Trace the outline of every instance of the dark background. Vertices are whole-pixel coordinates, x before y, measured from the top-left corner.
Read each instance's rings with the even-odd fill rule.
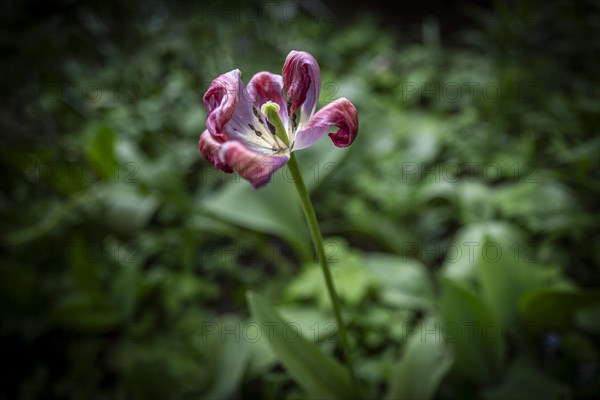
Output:
[[[319,61],[322,76],[321,107],[343,95],[359,109],[359,138],[348,150],[335,149],[325,138],[315,147],[298,153],[326,241],[350,334],[359,377],[366,397],[522,399],[597,398],[600,391],[599,225],[600,163],[600,15],[597,1],[461,1],[388,3],[383,1],[211,2],[154,1],[26,1],[4,2],[1,7],[0,248],[0,399],[59,398],[79,399],[306,398],[302,380],[285,369],[266,342],[254,343],[243,335],[251,320],[246,292],[260,293],[325,353],[341,361],[340,347],[326,328],[333,320],[296,197],[284,175],[276,175],[269,187],[254,192],[244,180],[215,171],[196,148],[206,117],[201,98],[213,78],[236,67],[242,70],[245,83],[257,71],[279,72],[289,50],[307,50]],[[435,333],[436,341],[420,340],[420,328]],[[499,335],[480,330],[468,334],[468,326],[488,327]]]

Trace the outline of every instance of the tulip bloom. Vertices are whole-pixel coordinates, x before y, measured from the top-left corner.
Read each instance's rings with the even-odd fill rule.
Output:
[[[315,113],[320,91],[320,70],[317,61],[308,52],[290,51],[283,66],[283,76],[263,71],[254,75],[246,87],[241,79],[241,72],[236,69],[221,75],[213,80],[203,99],[207,114],[206,130],[200,135],[199,148],[204,157],[217,168],[227,173],[236,172],[256,188],[266,185],[275,171],[282,167],[288,162],[291,152],[309,147],[315,143],[335,126],[338,130],[328,134],[336,147],[346,147],[352,144],[358,133],[357,110],[349,100],[342,98],[327,105]]]

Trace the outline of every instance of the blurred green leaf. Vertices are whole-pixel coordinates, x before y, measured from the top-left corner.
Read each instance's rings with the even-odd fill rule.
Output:
[[[222,189],[206,198],[201,199],[200,205],[212,214],[228,222],[256,231],[276,235],[286,239],[290,244],[299,250],[304,259],[312,259],[313,255],[308,239],[308,232],[292,178],[285,166],[273,175],[271,183],[264,187],[257,190],[253,189],[249,184],[238,177],[225,185]],[[304,181],[309,191],[324,183],[334,182],[339,180],[340,161],[346,153],[343,149],[336,148],[324,139],[313,146],[298,153],[298,161]]]
[[[292,321],[299,326],[303,338],[311,342],[315,342],[326,341],[331,342],[336,340],[337,326],[333,315],[319,310],[319,309],[308,307],[289,304],[278,307],[278,310],[286,321]]]
[[[134,232],[144,227],[159,205],[158,201],[154,196],[147,194],[143,194],[134,186],[130,184],[122,183],[120,184],[114,184],[100,189],[106,209],[103,218],[103,222],[118,232],[125,233]]]
[[[119,313],[114,309],[107,305],[95,302],[86,296],[76,295],[72,295],[62,299],[54,308],[49,316],[50,320],[55,322],[67,329],[83,332],[104,332],[114,328],[120,323],[121,319]]]
[[[514,243],[524,243],[523,234],[510,224],[503,221],[485,221],[487,222],[474,223],[470,224],[459,230],[452,244],[448,249],[448,253],[443,268],[444,275],[456,280],[463,282],[475,287],[475,283],[478,279],[478,264],[484,260],[484,257],[488,257],[486,245],[486,240],[493,241],[493,245],[489,248],[490,258],[495,257],[493,253],[497,245],[505,248]],[[501,254],[507,257],[506,251]]]
[[[140,275],[139,265],[127,264],[120,266],[120,268],[116,273],[113,285],[111,288],[111,301],[121,314],[122,318],[126,319],[132,316],[138,300],[139,293]]]
[[[352,392],[350,384],[350,378],[347,372],[341,364],[326,354],[318,347],[300,337],[290,339],[287,327],[291,326],[289,322],[282,319],[279,315],[269,304],[265,298],[253,292],[248,292],[247,299],[253,316],[261,326],[272,327],[272,333],[268,339],[270,345],[278,356],[280,360],[290,374],[303,389],[308,393],[311,398],[335,398],[344,399],[351,398]]]
[[[345,303],[356,306],[362,302],[372,290],[377,289],[377,282],[373,273],[364,267],[361,253],[356,250],[350,250],[345,242],[337,238],[325,240],[325,250],[339,297]],[[287,287],[285,293],[288,299],[293,300],[312,299],[316,300],[320,307],[327,309],[331,308],[329,296],[324,282],[321,267],[317,262],[311,262],[302,271]]]
[[[204,392],[210,384],[210,374],[205,367],[207,363],[211,363],[215,360],[204,358],[187,343],[180,331],[176,331],[174,336],[166,336],[156,335],[151,339],[142,341],[129,339],[122,342],[115,357],[117,362],[121,378],[127,386],[130,397],[136,399],[150,399],[183,398],[193,396]]]
[[[330,185],[341,181],[345,178],[340,174],[343,172],[342,165],[343,160],[352,149],[347,149],[335,147],[329,138],[326,136],[310,147],[302,150],[295,153],[302,176],[309,192],[313,191],[321,185]]]
[[[67,245],[68,252],[70,260],[69,264],[71,275],[80,288],[88,294],[92,296],[100,296],[100,285],[95,261],[100,259],[99,249],[94,249],[88,246],[82,236],[76,236],[71,243]]]
[[[402,357],[390,382],[390,388],[386,398],[390,400],[403,399],[431,399],[435,394],[441,381],[448,372],[453,362],[453,358],[443,338],[443,333],[438,320],[434,318],[429,318],[422,322],[406,343]]]
[[[564,328],[571,322],[575,312],[581,309],[597,305],[600,301],[600,290],[571,290],[563,288],[545,288],[532,291],[523,296],[519,304],[519,309],[527,323],[527,326],[534,331]]]
[[[575,317],[576,322],[577,326],[588,332],[596,334],[600,334],[600,304],[590,307],[586,307],[576,312]]]
[[[232,398],[242,379],[250,354],[250,348],[249,343],[245,340],[241,340],[236,336],[227,335],[227,333],[222,332],[218,332],[217,335],[220,339],[216,345],[216,349],[213,355],[216,363],[213,372],[216,379],[212,388],[204,398],[217,400]],[[233,324],[239,327],[242,322],[236,318],[231,318],[228,320],[224,320],[218,325],[222,331],[228,324]]]
[[[441,302],[442,327],[446,339],[452,346],[454,350],[455,366],[458,371],[463,374],[481,381],[492,381],[500,371],[504,361],[505,346],[503,330],[507,328],[494,320],[490,311],[473,292],[462,283],[443,277],[442,282],[443,288]]]
[[[487,400],[514,400],[561,399],[570,398],[570,390],[566,385],[551,378],[539,371],[536,367],[520,362],[515,362],[510,367],[506,377],[500,385],[483,391],[483,398]]]
[[[115,151],[115,135],[113,129],[107,126],[100,126],[95,131],[91,141],[87,149],[87,155],[90,162],[94,167],[94,172],[104,179],[110,179],[113,175],[117,166]]]
[[[517,328],[520,321],[518,310],[518,304],[523,294],[536,288],[551,285],[566,285],[567,281],[562,278],[554,266],[539,264],[535,251],[524,232],[509,223],[502,221],[490,221],[470,225],[462,230],[448,253],[444,269],[444,276],[466,283],[479,294],[497,322],[506,329]]]
[[[226,184],[224,188],[201,201],[202,207],[210,213],[230,223],[260,232],[271,234],[284,238],[292,245],[300,248],[300,254],[306,255],[311,254],[308,242],[308,233],[294,186],[290,179],[285,177],[285,171],[280,170],[275,174],[271,183],[265,187],[255,190],[246,182],[236,181]]]
[[[429,310],[433,310],[434,306],[434,297],[432,285],[424,265],[418,261],[402,257],[380,253],[370,253],[364,256],[365,267],[375,275],[381,288],[379,293],[384,303],[397,307],[418,308],[423,308]]]
[[[480,252],[480,257],[477,264],[479,280],[481,287],[481,295],[485,302],[493,313],[497,321],[504,327],[517,327],[519,323],[518,303],[524,293],[536,288],[552,283],[544,272],[552,269],[546,266],[542,266],[527,257],[534,257],[530,254],[532,250],[521,242],[515,240],[512,244],[508,244],[507,238],[499,238],[495,240],[488,236],[484,240]],[[518,237],[514,235],[510,239]]]

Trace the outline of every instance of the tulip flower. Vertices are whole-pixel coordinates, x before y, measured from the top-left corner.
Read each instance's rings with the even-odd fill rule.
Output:
[[[229,173],[236,172],[251,183],[256,189],[269,183],[273,174],[286,164],[293,178],[315,247],[338,326],[338,332],[353,388],[358,394],[348,337],[341,312],[341,307],[328,264],[322,236],[314,209],[293,152],[311,146],[327,133],[336,147],[346,147],[352,144],[358,133],[357,111],[351,102],[344,98],[334,101],[315,113],[320,91],[320,70],[317,61],[307,52],[291,51],[284,64],[282,76],[263,71],[252,77],[247,88],[241,80],[241,72],[237,69],[221,75],[213,80],[203,99],[207,114],[206,130],[202,133],[198,144],[201,152],[215,167]],[[338,127],[335,132],[329,132],[332,127]]]
[[[207,114],[206,130],[201,134],[198,146],[203,156],[217,168],[227,173],[235,172],[250,182],[255,189],[268,184],[272,175],[289,161],[291,152],[307,148],[315,143],[327,133],[336,147],[346,147],[352,144],[358,133],[357,110],[347,98],[340,98],[315,112],[320,91],[320,69],[315,57],[304,51],[291,51],[285,60],[282,76],[268,72],[260,72],[253,76],[246,87],[241,79],[241,72],[237,69],[223,74],[213,80],[203,99]],[[331,127],[337,127],[337,131],[329,133]]]

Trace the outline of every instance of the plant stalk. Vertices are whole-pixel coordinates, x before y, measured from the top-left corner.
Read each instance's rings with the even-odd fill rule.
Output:
[[[323,240],[316,215],[309,195],[305,185],[294,154],[292,152],[288,163],[288,167],[292,175],[309,228],[322,270],[328,292],[333,308],[338,327],[338,332],[347,366],[350,374],[351,383],[355,394],[358,394],[357,390],[357,386],[346,328],[342,318],[339,298],[335,289],[331,273],[324,248]]]

